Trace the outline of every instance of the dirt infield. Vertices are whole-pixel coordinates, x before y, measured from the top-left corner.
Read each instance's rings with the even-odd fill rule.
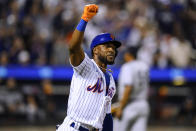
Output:
[[[52,126],[36,127],[34,126],[28,126],[20,127],[22,126],[18,127],[18,126],[16,127],[0,127],[0,131],[55,131],[55,125],[54,127]],[[150,126],[147,131],[196,131],[196,127],[192,128],[194,127],[172,127],[156,126]]]

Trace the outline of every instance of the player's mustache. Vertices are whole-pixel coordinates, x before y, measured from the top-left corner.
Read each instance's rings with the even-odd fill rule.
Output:
[[[109,52],[108,51],[107,56],[115,56],[115,52]]]

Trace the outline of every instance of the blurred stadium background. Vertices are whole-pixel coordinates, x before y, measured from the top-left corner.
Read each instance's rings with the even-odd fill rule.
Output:
[[[149,100],[151,108],[151,112],[149,120],[149,131],[191,131],[196,130],[196,30],[196,0],[101,0],[97,1],[93,0],[0,0],[0,131],[24,131],[55,130],[55,125],[61,122],[66,114],[67,100],[69,92],[69,88],[72,72],[69,62],[67,45],[73,30],[79,20],[83,7],[87,3],[98,3],[100,8],[98,15],[89,23],[85,33],[85,38],[83,46],[85,51],[90,55],[89,45],[93,37],[102,32],[112,32],[123,44],[119,51],[115,66],[111,66],[115,80],[119,79],[118,78],[119,69],[123,63],[123,55],[126,48],[132,46],[139,46],[140,50],[138,54],[139,59],[144,60],[151,67],[150,76]]]

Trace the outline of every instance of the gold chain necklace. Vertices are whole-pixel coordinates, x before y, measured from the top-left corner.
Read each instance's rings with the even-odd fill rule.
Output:
[[[100,66],[97,66],[102,69],[103,69],[112,73],[113,71],[110,69],[104,68]]]

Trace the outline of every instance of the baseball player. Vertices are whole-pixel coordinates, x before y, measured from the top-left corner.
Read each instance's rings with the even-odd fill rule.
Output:
[[[113,36],[109,33],[103,33],[95,37],[92,42],[90,47],[92,52],[93,59],[90,59],[84,51],[83,51],[81,43],[82,43],[85,28],[89,20],[91,20],[98,11],[98,6],[94,4],[84,6],[84,11],[80,21],[75,30],[72,36],[69,46],[69,52],[70,62],[73,68],[74,72],[72,78],[68,103],[67,115],[64,120],[62,124],[58,127],[57,131],[93,131],[91,130],[101,131],[103,128],[103,122],[105,118],[111,121],[111,100],[115,93],[116,89],[114,80],[111,73],[107,72],[107,65],[114,64],[114,61],[117,54],[117,48],[120,47],[121,43],[115,40]]]
[[[112,107],[114,114],[119,120],[114,119],[114,130],[119,131],[146,131],[147,122],[149,111],[149,106],[147,100],[148,80],[148,67],[145,63],[141,61],[136,59],[137,50],[138,49],[133,47],[128,49],[124,55],[124,58],[126,63],[122,65],[119,76],[119,82],[118,80],[119,88],[118,94],[119,100],[119,104],[118,106],[114,108]]]

